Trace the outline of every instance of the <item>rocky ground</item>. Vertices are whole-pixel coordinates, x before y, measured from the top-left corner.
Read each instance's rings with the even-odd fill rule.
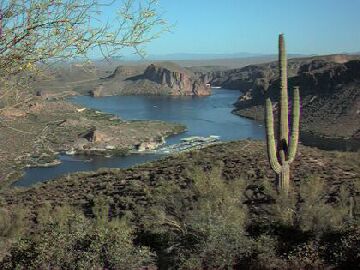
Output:
[[[276,177],[270,168],[266,157],[265,146],[263,142],[246,140],[210,146],[202,150],[170,156],[162,160],[141,165],[128,169],[108,169],[95,172],[78,173],[67,176],[26,189],[11,189],[1,194],[5,204],[13,206],[18,205],[24,205],[33,209],[37,209],[46,202],[56,205],[69,204],[89,210],[95,197],[102,195],[108,197],[111,204],[111,213],[115,216],[140,205],[146,207],[149,190],[164,182],[173,182],[185,189],[189,183],[189,173],[195,168],[200,168],[207,171],[221,164],[223,177],[227,180],[242,178],[246,182],[248,199],[259,204],[265,202],[259,185],[264,180],[274,183]],[[301,146],[295,162],[291,167],[295,190],[299,187],[300,182],[308,181],[311,177],[326,181],[328,200],[334,199],[338,193],[341,185],[345,186],[352,190],[355,182],[360,180],[359,153],[347,153],[322,151],[312,148]],[[359,194],[354,194],[357,204],[359,198]],[[259,205],[254,205],[256,211]]]
[[[1,119],[0,136],[2,143],[0,147],[0,187],[18,176],[24,167],[35,166],[52,166],[58,164],[57,155],[59,151],[68,151],[73,153],[94,154],[125,154],[129,151],[138,148],[155,147],[162,143],[167,136],[182,132],[185,128],[184,126],[157,121],[125,121],[113,116],[79,107],[63,101],[44,101],[41,97],[20,108],[3,110],[0,115]]]

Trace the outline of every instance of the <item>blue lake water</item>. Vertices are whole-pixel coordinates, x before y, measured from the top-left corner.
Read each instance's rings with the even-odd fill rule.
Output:
[[[186,132],[167,138],[167,144],[171,144],[179,142],[182,138],[192,136],[204,136],[215,135],[220,136],[221,141],[227,141],[250,138],[257,139],[263,139],[265,135],[264,127],[258,123],[254,121],[234,115],[230,112],[234,109],[233,104],[241,94],[241,91],[221,89],[213,89],[213,96],[203,97],[176,97],[154,96],[118,96],[94,98],[87,96],[80,96],[72,98],[71,101],[82,106],[117,115],[122,119],[131,120],[160,120],[184,124],[187,128]],[[65,174],[80,171],[92,171],[101,168],[124,168],[161,158],[164,155],[148,154],[131,154],[133,155],[122,157],[113,157],[109,158],[97,156],[93,157],[84,157],[78,156],[74,157],[64,156],[60,156],[61,164],[55,167],[47,168],[27,168],[24,176],[15,183],[15,186],[29,186],[35,183],[50,180]]]

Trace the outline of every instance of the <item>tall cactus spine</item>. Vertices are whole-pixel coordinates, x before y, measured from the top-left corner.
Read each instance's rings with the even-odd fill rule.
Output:
[[[295,159],[297,150],[299,135],[300,113],[300,92],[299,87],[294,87],[293,98],[292,111],[291,115],[292,117],[291,136],[289,136],[289,125],[288,94],[287,67],[287,61],[286,56],[284,35],[280,33],[279,40],[279,62],[280,84],[280,98],[278,107],[279,109],[279,121],[277,139],[275,138],[274,125],[274,118],[272,104],[270,97],[267,95],[265,102],[265,115],[266,133],[267,151],[270,165],[278,177],[278,189],[288,194],[290,186],[290,165]]]

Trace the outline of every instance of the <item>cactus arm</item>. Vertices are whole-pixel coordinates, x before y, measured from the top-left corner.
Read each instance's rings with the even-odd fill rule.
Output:
[[[273,116],[272,103],[270,99],[271,98],[267,98],[265,104],[265,108],[266,130],[267,148],[268,156],[271,167],[275,172],[276,174],[280,174],[281,170],[281,166],[279,162],[278,161],[276,154],[276,148],[274,130]]]
[[[299,87],[295,87],[294,90],[293,100],[292,113],[292,127],[291,136],[289,144],[289,163],[293,162],[295,158],[297,149],[299,137],[299,133],[300,113],[300,92]]]
[[[287,148],[288,142],[289,133],[288,126],[288,93],[287,70],[287,62],[285,44],[284,36],[282,33],[279,37],[279,71],[281,80],[280,85],[281,90],[280,93],[280,110],[279,115],[280,119],[279,128],[279,142],[285,142]]]

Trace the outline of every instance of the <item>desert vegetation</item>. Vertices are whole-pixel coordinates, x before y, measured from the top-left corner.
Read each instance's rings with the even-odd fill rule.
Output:
[[[162,178],[151,185],[140,186],[134,182],[130,191],[126,191],[121,198],[122,210],[118,213],[113,207],[115,197],[101,195],[95,196],[85,212],[80,208],[66,204],[56,205],[50,202],[45,202],[42,207],[31,210],[25,206],[11,210],[2,209],[2,256],[1,269],[8,269],[140,269],[146,267],[157,267],[161,269],[305,269],[339,268],[354,269],[359,266],[360,219],[358,205],[353,202],[358,201],[359,191],[359,180],[354,182],[353,186],[341,187],[335,195],[330,195],[324,181],[315,176],[303,180],[297,190],[292,190],[287,194],[283,192],[277,192],[275,182],[267,179],[257,182],[257,189],[261,195],[253,193],[249,197],[249,188],[254,186],[244,176],[228,179],[224,179],[224,165],[219,163],[210,169],[199,168],[187,169],[185,174],[186,180],[181,182]]]

